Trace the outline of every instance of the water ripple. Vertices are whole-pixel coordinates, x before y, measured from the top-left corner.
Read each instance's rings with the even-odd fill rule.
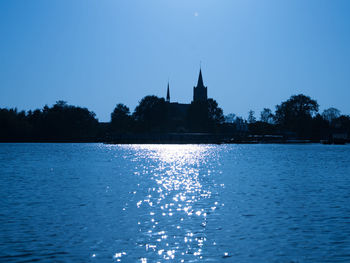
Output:
[[[71,144],[1,144],[0,152],[0,261],[9,262],[43,261],[48,262],[214,262],[350,262],[350,237],[349,217],[350,211],[350,150],[350,146],[296,145],[137,145]]]

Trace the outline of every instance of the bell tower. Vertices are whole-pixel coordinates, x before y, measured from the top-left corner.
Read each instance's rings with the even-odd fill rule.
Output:
[[[201,69],[200,67],[200,70],[197,85],[193,90],[193,101],[196,102],[200,101],[203,102],[207,101],[207,87],[204,86]]]

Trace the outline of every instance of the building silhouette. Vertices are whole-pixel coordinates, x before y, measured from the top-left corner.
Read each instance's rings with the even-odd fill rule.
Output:
[[[169,126],[175,128],[180,131],[187,125],[185,124],[188,111],[191,104],[190,103],[186,104],[186,103],[171,102],[170,95],[170,85],[168,81],[166,98]],[[197,85],[193,89],[193,99],[192,103],[205,102],[207,101],[207,87],[204,85],[201,68],[200,70],[197,83]]]
[[[200,67],[199,78],[198,76],[197,86],[193,87],[193,102],[206,102],[208,98],[207,95],[207,87],[205,86],[204,85],[201,68]],[[174,102],[170,103],[170,85],[168,80],[167,89],[166,102],[167,102],[171,104],[178,104],[180,103]],[[182,105],[190,105],[188,104],[179,104]]]
[[[200,101],[203,102],[207,101],[207,87],[204,86],[201,69],[200,70],[197,85],[197,86],[193,88],[193,101],[196,102]]]

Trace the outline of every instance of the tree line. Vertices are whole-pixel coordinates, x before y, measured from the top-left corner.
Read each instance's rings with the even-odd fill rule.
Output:
[[[111,121],[110,130],[117,133],[134,132],[208,132],[217,132],[224,121],[223,111],[215,100],[211,99],[201,102],[192,102],[185,113],[179,114],[181,119],[172,118],[173,113],[169,103],[162,98],[154,96],[145,96],[139,103],[132,114],[127,106],[123,104],[118,104],[115,108],[111,115]]]
[[[52,107],[44,106],[43,109],[37,109],[33,111],[17,111],[17,109],[0,109],[0,140],[3,141],[93,141],[98,135],[98,121],[94,113],[85,108],[69,105],[64,101],[57,101]]]
[[[332,107],[325,110],[321,113],[319,111],[319,105],[316,100],[302,94],[291,96],[289,99],[276,106],[276,109],[274,113],[268,108],[264,108],[260,115],[260,120],[257,121],[252,110],[249,113],[247,121],[250,133],[255,134],[281,134],[300,139],[311,139],[317,141],[324,139],[328,139],[335,133],[341,133],[348,138],[350,134],[350,115],[342,115],[338,109]]]
[[[350,131],[350,116],[341,114],[336,108],[329,108],[320,113],[317,101],[302,94],[292,96],[287,100],[276,106],[275,111],[264,107],[258,119],[254,112],[250,111],[247,119],[231,114],[224,116],[223,111],[215,100],[209,99],[204,102],[192,102],[182,114],[180,119],[170,119],[170,104],[163,99],[156,96],[143,97],[133,112],[124,104],[117,104],[112,113],[110,123],[99,123],[94,113],[86,108],[70,105],[63,101],[58,101],[51,107],[47,106],[33,111],[19,111],[15,109],[0,108],[0,141],[104,141],[109,138],[123,134],[186,132],[195,132],[239,135],[280,135],[298,138],[317,140],[326,139],[334,132],[340,132],[349,135]]]

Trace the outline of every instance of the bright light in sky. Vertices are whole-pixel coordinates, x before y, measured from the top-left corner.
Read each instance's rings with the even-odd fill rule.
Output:
[[[72,104],[86,107],[95,112],[101,121],[109,121],[110,114],[117,103],[124,103],[133,111],[138,102],[146,95],[166,96],[167,81],[170,77],[170,92],[172,101],[190,103],[194,86],[197,80],[200,60],[202,63],[203,77],[210,97],[216,99],[226,114],[233,113],[246,117],[250,108],[258,114],[265,106],[274,110],[275,105],[295,94],[303,93],[317,100],[323,109],[333,106],[349,115],[350,79],[350,1],[304,0],[285,1],[269,0],[242,0],[230,1],[195,0],[161,1],[157,0],[141,1],[78,0],[28,1],[0,1],[0,107],[16,107],[28,110],[42,107],[46,104],[52,105],[56,100],[65,100]]]

